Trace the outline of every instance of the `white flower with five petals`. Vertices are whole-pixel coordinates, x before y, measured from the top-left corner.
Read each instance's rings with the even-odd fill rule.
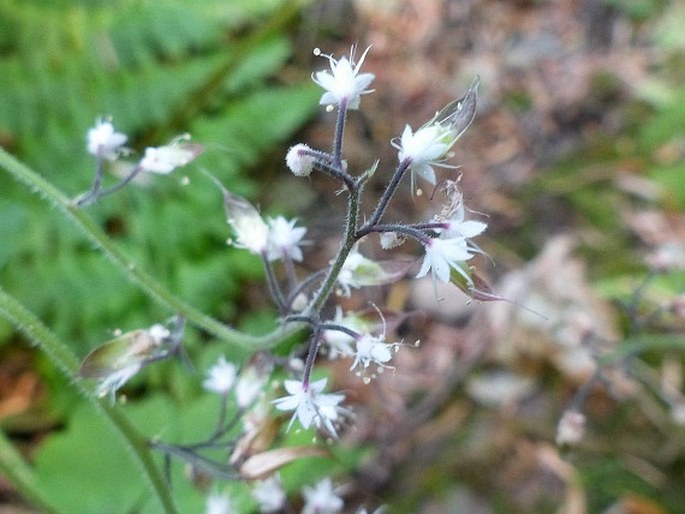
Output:
[[[315,426],[319,428],[325,428],[328,433],[335,436],[336,432],[334,424],[345,410],[339,405],[346,397],[342,394],[322,394],[328,380],[325,378],[308,384],[295,380],[284,380],[284,386],[289,395],[272,401],[276,408],[283,411],[295,411],[288,426],[288,430],[296,418],[305,429]]]
[[[430,270],[434,283],[436,278],[445,283],[450,282],[451,268],[460,273],[470,284],[472,280],[469,275],[462,267],[462,263],[470,259],[473,255],[469,250],[468,246],[465,239],[460,237],[446,239],[438,238],[431,238],[425,245],[425,256],[420,270],[416,277],[420,278],[426,275]]]
[[[323,55],[329,59],[331,71],[323,70],[315,73],[311,76],[314,82],[326,90],[320,100],[320,105],[338,105],[345,101],[347,109],[358,109],[361,95],[373,92],[367,89],[374,79],[374,75],[370,73],[359,73],[361,67],[370,47],[366,49],[357,63],[355,65],[353,47],[349,58],[343,57],[337,60],[331,56],[322,54],[316,48],[315,55]]]
[[[296,220],[286,220],[282,215],[267,221],[269,229],[267,257],[271,261],[288,258],[299,262],[304,258],[300,247],[301,241],[306,233],[307,229],[303,227],[295,227]]]
[[[333,486],[331,479],[327,477],[320,481],[312,487],[308,486],[303,487],[302,493],[305,501],[302,514],[334,514],[343,510],[344,503],[338,492]]]

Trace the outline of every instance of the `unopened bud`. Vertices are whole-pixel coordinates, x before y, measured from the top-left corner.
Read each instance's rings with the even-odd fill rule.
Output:
[[[286,156],[286,164],[293,174],[297,176],[309,176],[312,172],[315,161],[314,157],[309,152],[312,150],[306,144],[298,144],[290,148]]]

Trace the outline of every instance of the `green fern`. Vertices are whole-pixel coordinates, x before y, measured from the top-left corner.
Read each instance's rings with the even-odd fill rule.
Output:
[[[259,177],[243,177],[241,170],[254,165],[301,126],[316,108],[316,92],[309,86],[289,86],[273,81],[293,51],[284,31],[298,8],[286,0],[227,1],[223,0],[161,1],[55,2],[0,0],[0,47],[5,55],[0,65],[0,142],[70,195],[75,196],[89,187],[95,162],[85,151],[85,133],[99,115],[112,115],[117,128],[131,135],[131,146],[140,152],[146,145],[161,145],[177,133],[187,131],[208,147],[204,155],[185,171],[192,183],[185,188],[173,177],[153,177],[151,186],[131,186],[89,208],[89,212],[134,259],[186,301],[232,322],[241,282],[261,276],[257,262],[243,262],[224,244],[228,234],[217,189],[196,169],[203,167],[243,195],[255,191]],[[166,316],[106,264],[81,237],[36,198],[1,174],[0,185],[5,199],[0,205],[2,245],[0,252],[0,280],[6,288],[70,341],[80,355],[115,329],[139,326]],[[7,327],[0,326],[0,336],[10,334]]]

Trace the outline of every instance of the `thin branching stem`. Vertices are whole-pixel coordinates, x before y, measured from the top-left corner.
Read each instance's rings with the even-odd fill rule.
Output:
[[[31,190],[56,208],[91,241],[98,247],[114,266],[132,282],[142,289],[147,295],[172,312],[184,315],[189,322],[229,344],[250,351],[272,348],[293,337],[301,337],[301,327],[292,324],[287,327],[277,329],[268,335],[258,337],[245,334],[231,328],[187,304],[172,294],[150,275],[133,262],[115,245],[111,241],[87,214],[55,187],[28,167],[0,148],[0,166],[6,170],[17,180],[27,185]]]

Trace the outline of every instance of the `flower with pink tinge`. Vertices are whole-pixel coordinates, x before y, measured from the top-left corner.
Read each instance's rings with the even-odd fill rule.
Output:
[[[331,56],[322,54],[317,48],[314,55],[322,55],[328,58],[331,71],[327,70],[316,72],[311,76],[314,82],[326,90],[320,100],[320,105],[338,105],[345,101],[348,109],[358,109],[361,95],[373,92],[367,89],[374,79],[374,75],[370,73],[358,73],[370,48],[369,46],[355,65],[354,56],[355,50],[353,46],[349,59],[345,56],[337,60]]]
[[[313,170],[315,162],[315,158],[310,154],[311,148],[304,144],[296,144],[289,149],[286,155],[286,164],[293,174],[298,177],[309,176]]]
[[[470,283],[472,280],[468,274],[463,268],[461,263],[469,259],[473,256],[468,247],[464,238],[458,237],[449,239],[431,238],[425,245],[425,256],[420,270],[416,277],[420,278],[426,275],[430,269],[434,283],[436,278],[445,283],[450,282],[451,269],[454,269],[462,275]]]

